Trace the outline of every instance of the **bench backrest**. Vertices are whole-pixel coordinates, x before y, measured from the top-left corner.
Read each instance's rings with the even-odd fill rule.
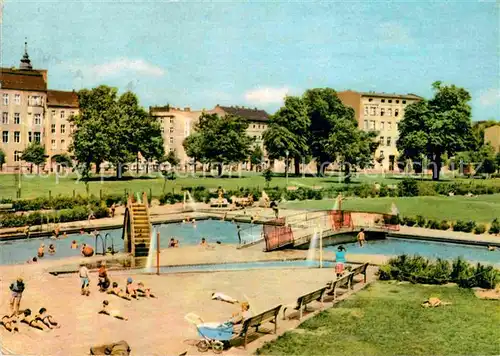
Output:
[[[300,307],[301,306],[305,305],[313,301],[321,299],[323,295],[327,288],[323,287],[324,288],[319,289],[307,294],[302,296],[297,299],[297,303]]]
[[[348,284],[349,281],[351,276],[354,274],[351,272],[332,282],[332,288],[344,286],[344,285]]]
[[[269,310],[257,315],[247,319],[244,321],[242,331],[246,331],[249,327],[256,326],[257,326],[267,321],[269,321],[277,317],[277,316],[282,305],[273,308]]]
[[[368,263],[364,263],[364,264],[353,269],[350,271],[355,275],[359,274],[363,274],[365,273],[368,266]]]

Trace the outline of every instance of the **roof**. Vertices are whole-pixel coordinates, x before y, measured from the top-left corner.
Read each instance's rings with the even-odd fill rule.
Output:
[[[266,111],[255,108],[254,109],[250,108],[242,107],[235,107],[217,106],[221,109],[228,114],[242,117],[250,121],[265,122],[269,121],[269,115]]]
[[[0,84],[2,89],[24,90],[37,91],[47,91],[47,84],[44,78],[43,73],[37,70],[24,70],[8,68],[0,68]]]
[[[421,100],[424,98],[414,94],[410,93],[406,94],[385,93],[369,92],[360,92],[359,94],[363,96],[382,97],[396,98],[405,99],[414,99]]]
[[[51,90],[47,90],[47,105],[50,107],[68,107],[77,108],[79,107],[78,96],[75,91],[67,91]]]

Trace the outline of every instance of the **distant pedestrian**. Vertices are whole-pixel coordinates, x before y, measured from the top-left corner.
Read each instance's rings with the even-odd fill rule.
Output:
[[[23,278],[19,277],[18,276],[17,280],[10,285],[10,289],[12,293],[11,295],[10,306],[12,314],[18,315],[17,314],[19,313],[21,298],[22,300],[22,295],[25,289],[25,285],[23,281]]]
[[[346,256],[345,258],[346,250],[343,246],[339,246],[335,254],[335,259],[336,263],[335,270],[337,278],[341,277],[343,275],[344,271],[344,265],[346,261]]]
[[[110,209],[111,209],[111,217],[114,218],[115,214],[116,207],[115,203],[113,203]]]
[[[361,248],[366,243],[365,236],[364,228],[361,228],[361,229],[357,236],[357,239],[360,246]]]
[[[80,264],[79,275],[81,283],[81,294],[87,296],[90,294],[89,287],[90,280],[89,277],[89,273],[88,269],[85,264],[86,263],[82,263]]]
[[[241,235],[241,229],[239,225],[237,225],[237,235],[238,233],[239,244],[243,243],[242,242]]]

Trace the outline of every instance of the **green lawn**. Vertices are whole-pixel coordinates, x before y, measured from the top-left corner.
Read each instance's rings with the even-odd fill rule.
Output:
[[[275,341],[267,344],[257,351],[259,355],[379,355],[384,356],[392,355],[498,355],[500,351],[500,302],[476,299],[472,291],[452,286],[428,286],[377,282],[334,307],[303,323],[297,330],[287,332]],[[452,305],[438,308],[423,308],[419,305],[430,297],[437,297],[444,301],[452,302]]]
[[[21,180],[21,190],[22,198],[34,198],[40,196],[48,196],[49,192],[53,195],[69,195],[73,192],[82,194],[86,192],[84,183],[79,181],[75,174],[69,177],[61,178],[52,175],[43,177],[37,176],[23,176]],[[177,192],[184,186],[204,186],[208,188],[216,188],[221,185],[226,189],[235,189],[239,187],[264,187],[266,183],[261,174],[246,173],[240,177],[235,172],[232,178],[214,178],[207,172],[205,177],[200,176],[196,177],[180,177],[173,181],[168,181],[164,190],[169,193],[174,188]],[[161,195],[163,191],[164,182],[163,178],[133,178],[127,176],[127,180],[118,181],[106,179],[102,182],[97,178],[89,183],[91,194],[99,195],[100,191],[104,194],[123,194],[125,190],[137,192],[152,190],[153,196],[157,197]],[[319,186],[326,187],[343,185],[341,177],[331,175],[327,177],[300,177],[289,176],[288,185],[308,187]],[[395,185],[400,181],[401,177],[397,175],[361,175],[353,180],[353,185],[361,183],[384,183],[390,185]],[[0,198],[15,198],[17,186],[15,176],[11,174],[0,174]],[[287,185],[287,179],[282,175],[273,178],[270,185],[283,187]],[[478,184],[500,185],[500,179],[484,181],[477,181]]]
[[[473,220],[477,222],[489,223],[495,218],[500,218],[500,194],[484,195],[474,197],[458,196],[449,197],[445,196],[396,197],[372,198],[345,198],[343,202],[342,208],[347,210],[390,213],[393,201],[396,204],[402,216],[412,216],[421,215],[425,217],[440,220]],[[308,201],[289,201],[282,206],[288,208],[307,209],[332,209],[334,205],[334,200],[310,200]]]

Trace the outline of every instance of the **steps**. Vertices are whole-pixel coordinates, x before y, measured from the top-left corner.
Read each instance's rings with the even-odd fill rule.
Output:
[[[124,224],[125,238],[127,239],[125,242],[125,248],[126,252],[131,253],[134,257],[135,263],[135,267],[143,267],[146,262],[150,247],[152,230],[148,208],[147,194],[143,193],[142,203],[132,201],[132,197],[129,197],[127,204],[127,209]]]

